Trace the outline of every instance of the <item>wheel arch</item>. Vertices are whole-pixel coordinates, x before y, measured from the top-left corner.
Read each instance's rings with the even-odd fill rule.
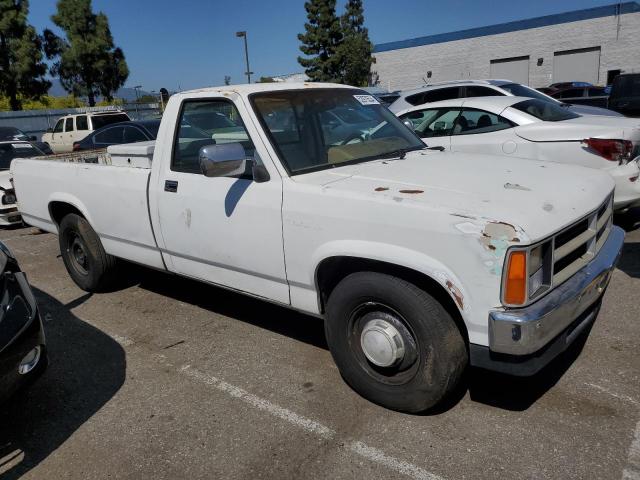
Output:
[[[441,304],[454,320],[468,345],[469,341],[468,330],[464,318],[465,303],[461,288],[456,285],[453,275],[441,272],[436,276],[433,271],[429,274],[395,262],[358,256],[344,255],[338,255],[325,258],[317,265],[315,272],[315,283],[320,312],[324,313],[327,300],[332,292],[341,280],[352,273],[370,271],[395,276],[411,283],[422,289],[431,295]]]
[[[91,220],[83,204],[75,199],[64,196],[62,197],[54,196],[49,200],[48,207],[49,215],[53,223],[58,227],[65,216],[71,213],[74,213],[84,218],[91,223]]]

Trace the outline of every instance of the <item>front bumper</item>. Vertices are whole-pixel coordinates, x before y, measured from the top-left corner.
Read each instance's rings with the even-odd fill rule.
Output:
[[[22,218],[20,214],[16,205],[9,205],[8,206],[2,205],[0,207],[0,225],[10,225],[18,223],[22,221]]]
[[[536,373],[570,345],[595,319],[599,310],[601,298],[610,280],[612,272],[620,256],[624,240],[624,232],[621,228],[614,226],[597,256],[579,272],[538,301],[524,308],[492,311],[489,315],[489,347],[474,345],[470,347],[471,365],[517,375],[530,375]]]

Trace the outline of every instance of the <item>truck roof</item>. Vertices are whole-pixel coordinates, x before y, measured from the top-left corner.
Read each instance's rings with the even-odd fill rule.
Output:
[[[257,83],[251,84],[229,85],[214,87],[210,87],[186,91],[178,93],[178,95],[184,95],[208,93],[222,93],[246,95],[253,93],[269,91],[298,90],[312,88],[357,88],[352,86],[334,83],[308,82],[273,82],[271,83]]]

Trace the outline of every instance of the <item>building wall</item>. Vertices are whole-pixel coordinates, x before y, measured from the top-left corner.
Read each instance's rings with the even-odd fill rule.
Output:
[[[627,72],[640,71],[640,12],[617,15],[473,38],[374,53],[377,62],[371,67],[379,76],[380,86],[391,90],[411,88],[424,84],[427,72],[432,72],[429,83],[466,78],[477,79],[490,78],[490,60],[530,55],[529,74],[529,85],[537,88],[552,84],[554,52],[601,46],[599,77],[598,84],[606,83],[608,70],[620,69]],[[537,66],[537,58],[543,58],[543,65]]]

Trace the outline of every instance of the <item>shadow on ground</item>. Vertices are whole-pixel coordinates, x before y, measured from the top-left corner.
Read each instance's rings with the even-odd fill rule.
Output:
[[[124,382],[126,366],[125,353],[119,344],[106,334],[75,317],[69,310],[87,299],[91,295],[85,295],[65,306],[39,289],[34,289],[44,321],[44,325],[50,361],[48,371],[29,388],[21,392],[0,408],[0,477],[4,480],[18,479],[42,462],[85,422],[95,414],[120,388]]]

